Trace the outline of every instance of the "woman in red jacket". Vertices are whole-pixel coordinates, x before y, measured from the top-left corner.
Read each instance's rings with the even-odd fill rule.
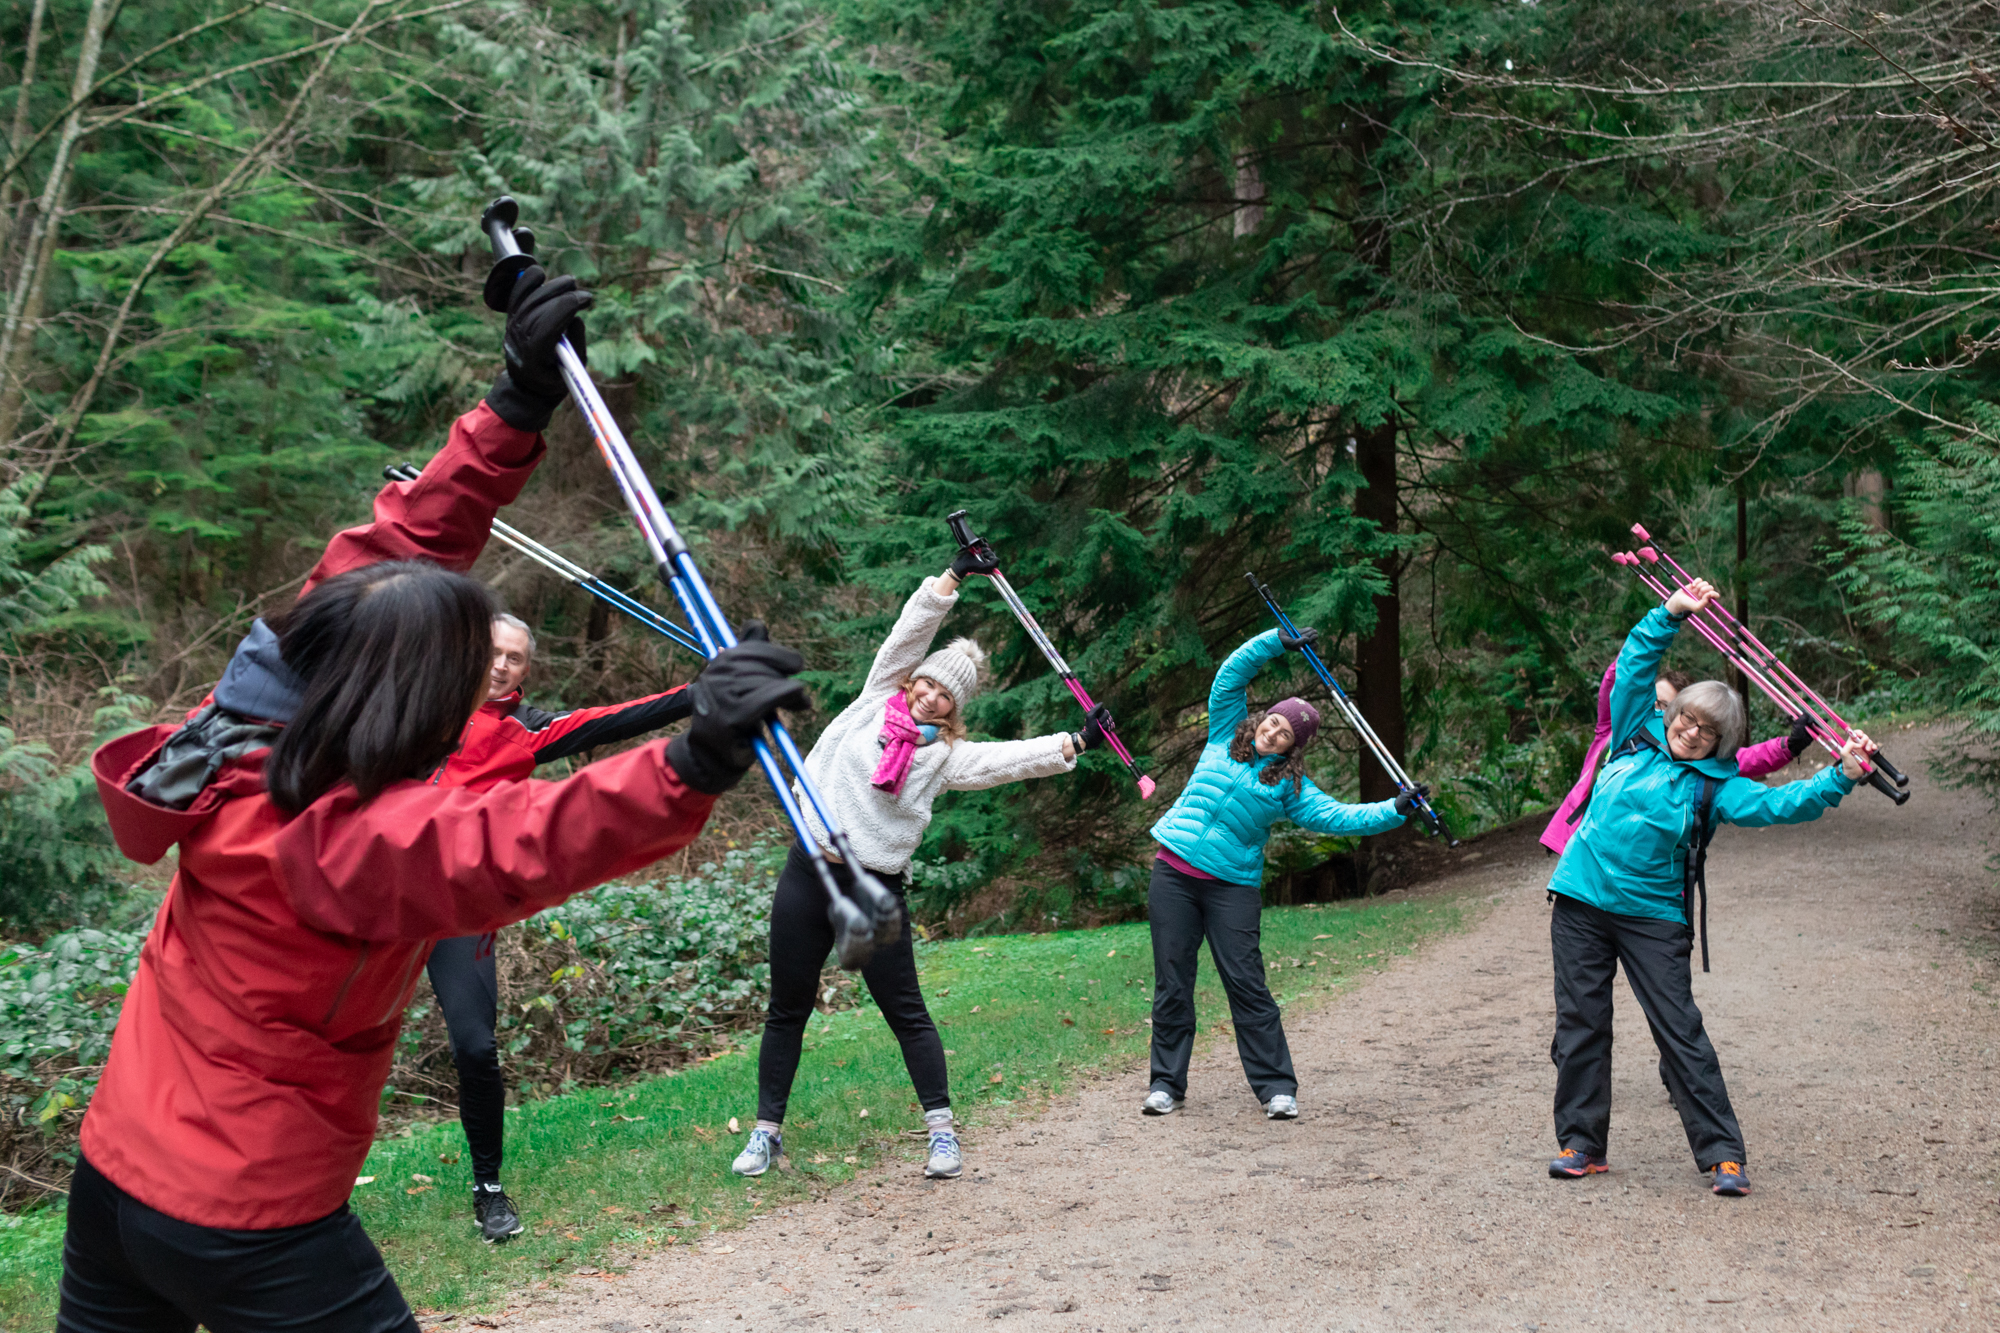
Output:
[[[114,834],[125,854],[148,864],[178,845],[179,864],[122,1007],[108,1063],[85,1118],[69,1205],[59,1330],[408,1330],[418,1326],[346,1200],[369,1147],[402,1016],[434,940],[495,929],[684,847],[751,763],[750,739],[772,708],[804,706],[799,657],[746,625],[744,644],[711,660],[692,688],[696,712],[687,734],[607,759],[560,783],[518,781],[484,793],[422,781],[449,753],[482,695],[494,605],[483,587],[467,577],[498,507],[514,498],[544,451],[539,433],[563,394],[552,351],[565,330],[579,346],[585,293],[531,268],[516,289],[507,329],[507,371],[417,481],[392,484],[377,497],[374,522],[337,535],[291,611],[252,628],[210,698],[180,727],[160,726],[103,746],[92,763]]]

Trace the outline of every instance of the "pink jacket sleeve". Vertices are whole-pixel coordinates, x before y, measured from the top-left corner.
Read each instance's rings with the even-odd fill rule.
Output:
[[[1788,736],[1778,736],[1753,746],[1742,747],[1737,753],[1736,758],[1740,775],[1747,778],[1759,778],[1778,771],[1786,767],[1795,758],[1790,748]]]

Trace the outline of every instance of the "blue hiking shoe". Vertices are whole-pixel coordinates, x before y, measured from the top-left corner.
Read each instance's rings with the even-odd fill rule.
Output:
[[[781,1137],[763,1129],[754,1129],[750,1135],[745,1147],[732,1163],[731,1171],[739,1176],[752,1177],[763,1175],[783,1152]]]
[[[1607,1173],[1609,1169],[1607,1157],[1591,1155],[1576,1149],[1565,1149],[1549,1162],[1548,1171],[1551,1178],[1561,1179],[1580,1178],[1590,1174]]]
[[[962,1173],[962,1149],[955,1132],[949,1128],[940,1128],[929,1131],[929,1154],[924,1171],[925,1177],[936,1179],[955,1179]]]

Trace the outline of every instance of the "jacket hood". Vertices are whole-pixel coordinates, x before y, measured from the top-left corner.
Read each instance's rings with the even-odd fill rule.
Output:
[[[292,721],[303,698],[303,681],[281,658],[277,634],[259,617],[235,652],[212,696],[221,708],[240,717],[284,724]]]
[[[189,728],[163,724],[131,733],[101,746],[91,758],[92,773],[116,844],[126,857],[141,864],[151,864],[210,817],[227,799],[264,792],[263,763],[268,753],[268,741],[237,753],[208,773],[186,804],[178,808],[151,801],[133,790],[162,757],[169,743]],[[200,717],[216,713],[211,706]]]

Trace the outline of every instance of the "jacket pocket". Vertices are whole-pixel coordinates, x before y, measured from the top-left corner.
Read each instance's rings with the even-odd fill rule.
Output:
[[[330,1027],[358,977],[359,977],[369,958],[370,944],[364,940],[359,946],[355,962],[335,995],[331,1004],[321,1021],[322,1027]]]

